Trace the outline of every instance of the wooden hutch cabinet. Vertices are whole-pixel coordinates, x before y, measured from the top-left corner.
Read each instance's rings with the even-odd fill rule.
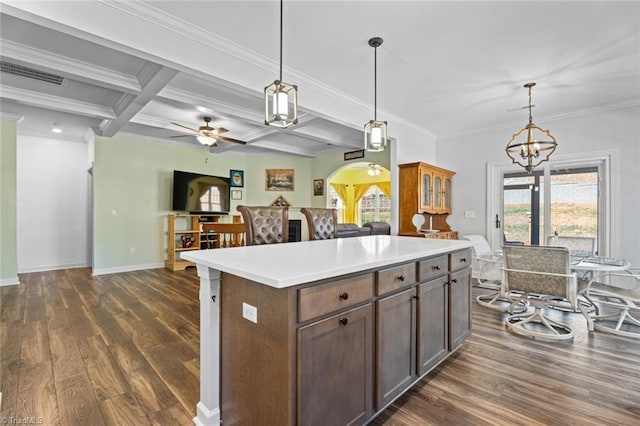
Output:
[[[452,231],[446,220],[448,215],[452,213],[451,203],[452,191],[452,178],[455,172],[420,162],[399,165],[400,169],[399,176],[400,180],[399,223],[399,235],[433,238],[457,239],[457,232]],[[425,217],[425,224],[422,228],[428,228],[430,223],[433,223],[433,228],[440,231],[436,233],[418,233],[412,222],[412,218],[417,213],[422,213]]]

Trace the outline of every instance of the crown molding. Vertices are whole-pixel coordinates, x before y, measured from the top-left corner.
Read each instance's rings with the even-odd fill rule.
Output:
[[[3,57],[40,69],[57,74],[61,74],[65,77],[71,76],[75,79],[97,85],[105,88],[132,93],[138,93],[142,90],[136,76],[119,72],[72,58],[28,46],[5,39],[0,44]]]
[[[112,108],[86,102],[69,99],[28,90],[20,89],[0,84],[0,93],[3,98],[12,99],[30,105],[40,107],[45,107],[54,110],[72,113],[84,116],[106,119],[113,119],[118,118]]]
[[[4,119],[14,121],[19,124],[24,118],[24,116],[22,115],[15,114],[4,111],[0,111],[0,119]]]

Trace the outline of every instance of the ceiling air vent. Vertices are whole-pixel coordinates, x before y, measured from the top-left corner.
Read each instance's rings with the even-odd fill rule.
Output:
[[[64,81],[64,77],[27,67],[7,62],[0,61],[0,72],[6,73],[37,80],[57,85],[62,85]]]

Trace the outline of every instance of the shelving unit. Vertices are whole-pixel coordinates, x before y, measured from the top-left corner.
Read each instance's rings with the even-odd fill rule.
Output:
[[[220,234],[206,225],[217,224],[221,218],[227,215],[203,215],[181,214],[168,214],[167,241],[167,258],[165,262],[165,267],[174,271],[183,270],[189,266],[196,266],[193,262],[181,259],[180,253],[187,251],[211,249],[228,246],[227,242],[223,246],[218,239]],[[241,220],[240,215],[232,215],[233,224],[238,224]]]

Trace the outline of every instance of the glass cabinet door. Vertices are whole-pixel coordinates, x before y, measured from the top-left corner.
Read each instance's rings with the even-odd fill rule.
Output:
[[[442,207],[442,180],[441,176],[434,176],[433,181],[433,186],[434,194],[433,203],[434,209],[441,209]]]
[[[424,210],[431,206],[431,174],[426,172],[422,174],[421,197],[421,206]]]
[[[452,210],[451,209],[451,179],[449,178],[445,178],[444,181],[444,209],[448,211]]]

